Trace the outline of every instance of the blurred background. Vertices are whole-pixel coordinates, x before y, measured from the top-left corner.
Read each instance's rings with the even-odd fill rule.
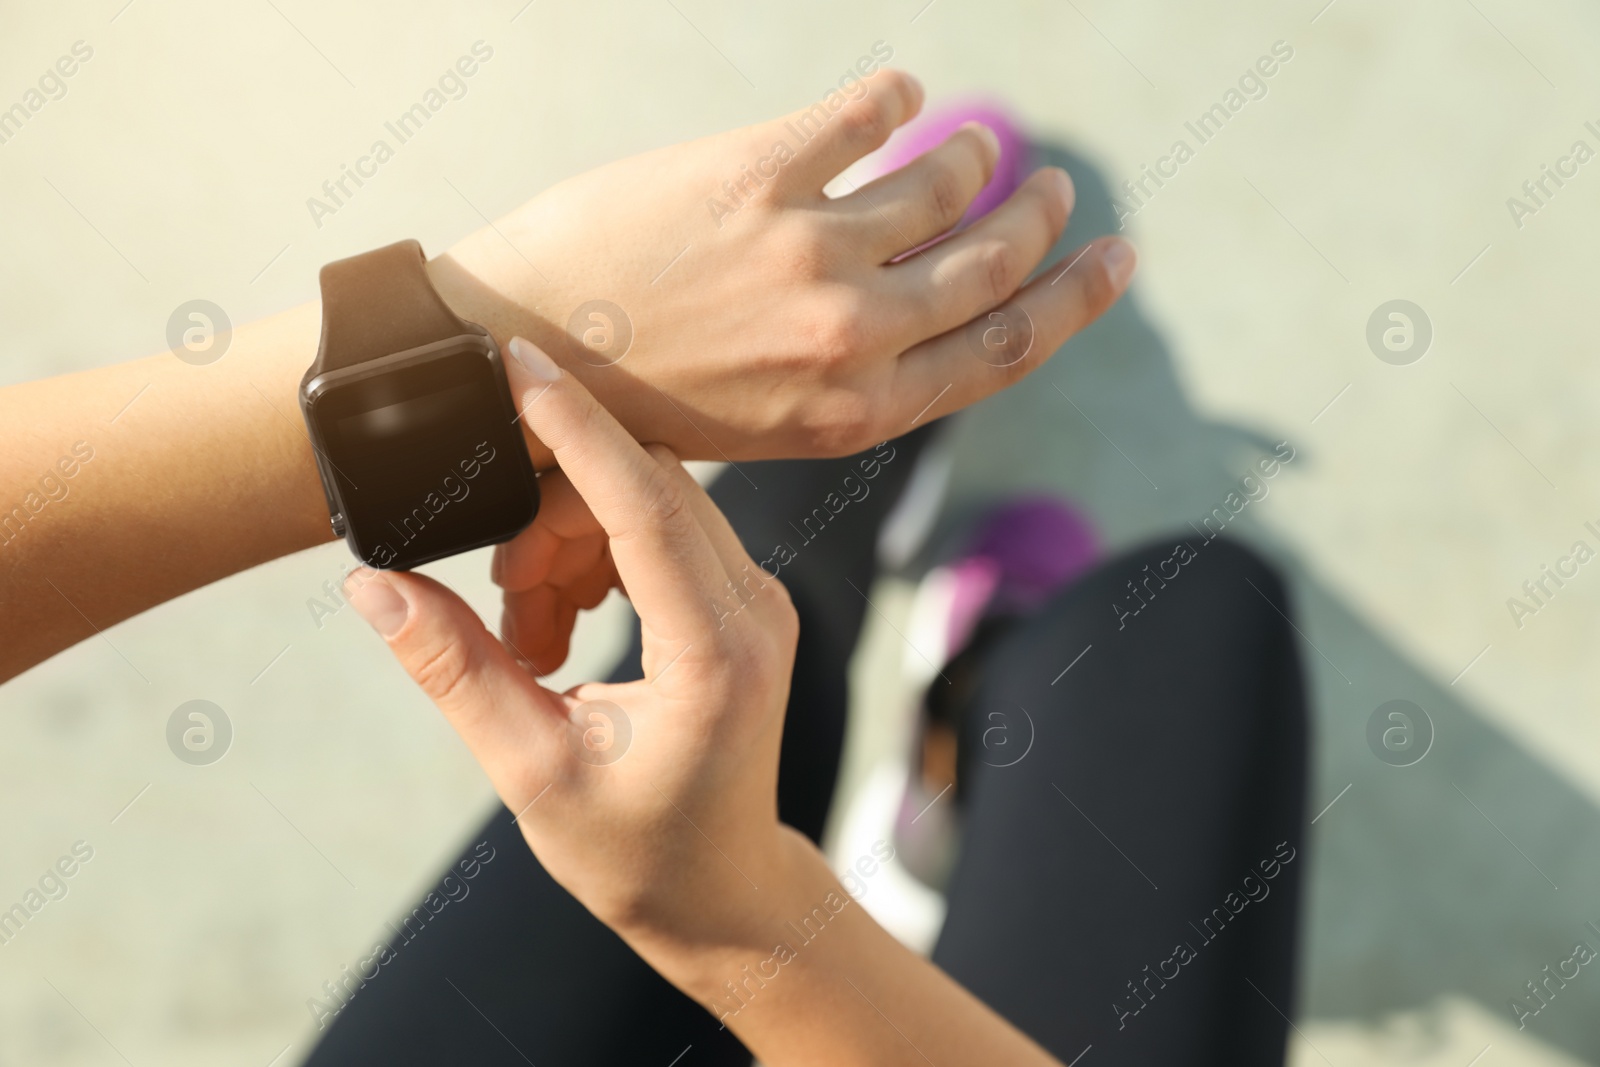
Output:
[[[1114,546],[1199,521],[1276,441],[1291,441],[1297,456],[1234,525],[1290,575],[1316,709],[1305,940],[1293,1064],[1600,1065],[1600,979],[1587,969],[1521,1029],[1509,1001],[1600,923],[1600,657],[1600,578],[1584,568],[1520,620],[1507,603],[1600,524],[1587,455],[1600,451],[1600,377],[1589,355],[1600,211],[1600,8],[1568,0],[1245,0],[1225,7],[1154,0],[985,3],[957,0],[750,5],[714,0],[317,4],[302,0],[72,0],[56,5],[6,4],[0,44],[0,109],[18,102],[65,55],[76,70],[0,149],[0,382],[28,380],[162,351],[174,308],[205,298],[240,323],[312,298],[321,263],[409,235],[435,252],[561,178],[626,154],[762,119],[813,102],[879,40],[942,101],[980,96],[1012,109],[1046,161],[1070,168],[1080,207],[1064,246],[1122,226],[1142,251],[1132,294],[1024,384],[948,426],[949,482],[934,537],[1018,489],[1047,489],[1078,502]],[[429,887],[493,802],[463,747],[350,611],[317,620],[307,602],[343,573],[348,550],[332,543],[221,582],[125,623],[0,687],[0,907],[9,907],[80,841],[93,856],[0,956],[0,1064],[296,1064],[315,1040],[306,1000],[368,949],[386,921]],[[886,579],[855,667],[855,718],[842,799],[864,795],[904,720],[896,682],[911,579]],[[478,40],[494,50],[468,87],[347,204],[317,225],[305,203]],[[175,707],[210,700],[232,724],[226,759],[199,767],[173,758],[165,733]],[[1375,709],[1408,700],[1431,722],[1432,748],[1407,767],[1367,740]],[[584,622],[565,681],[600,673],[617,653],[625,609],[613,602]],[[1204,142],[1188,129],[1266,55],[1280,62]],[[487,612],[498,611],[481,552],[432,567]],[[1159,165],[1170,175],[1131,196],[1125,186]],[[1162,159],[1180,139],[1194,150],[1175,172]]]

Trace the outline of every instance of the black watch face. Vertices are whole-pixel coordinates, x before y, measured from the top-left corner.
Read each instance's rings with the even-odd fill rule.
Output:
[[[318,433],[325,472],[336,484],[351,547],[368,566],[400,570],[514,536],[532,521],[538,505],[537,484],[493,342],[468,337],[459,344],[402,366],[358,367],[354,376],[336,375],[310,401],[309,418]]]

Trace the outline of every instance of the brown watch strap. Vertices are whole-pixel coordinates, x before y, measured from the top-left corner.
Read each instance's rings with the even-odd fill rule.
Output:
[[[480,330],[457,316],[438,294],[427,275],[422,248],[417,240],[406,240],[324,265],[319,275],[322,299],[322,333],[313,374],[341,368]]]

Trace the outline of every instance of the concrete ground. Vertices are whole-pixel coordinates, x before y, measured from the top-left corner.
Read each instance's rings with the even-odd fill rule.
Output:
[[[506,0],[460,6],[97,0],[9,12],[0,42],[0,106],[8,106],[80,40],[93,54],[0,154],[0,380],[18,381],[158,351],[173,308],[203,296],[240,322],[312,297],[321,262],[406,235],[435,250],[559,178],[626,153],[755,120],[816,98],[879,39],[940,98],[980,92],[1008,102],[1080,184],[1072,241],[1124,224],[1143,254],[1134,293],[1026,384],[971,411],[952,429],[956,460],[942,534],[1016,488],[1050,488],[1080,501],[1117,545],[1199,521],[1263,452],[1289,440],[1297,456],[1235,524],[1291,574],[1317,707],[1311,892],[1294,1064],[1600,1064],[1600,980],[1584,971],[1520,1031],[1507,1002],[1600,920],[1600,723],[1587,700],[1600,682],[1600,581],[1581,568],[1518,620],[1507,605],[1600,521],[1588,453],[1600,451],[1600,375],[1588,357],[1600,172],[1574,144],[1600,151],[1600,79],[1589,59],[1600,36],[1600,9],[1570,0],[1525,5],[1499,0],[1247,0],[1223,12],[1171,1],[817,3],[781,12],[707,0],[572,5]],[[316,627],[305,604],[345,559],[333,544],[238,576],[119,626],[0,688],[0,905],[9,905],[80,840],[94,855],[0,957],[0,1063],[293,1064],[315,1039],[305,1000],[366,948],[384,920],[428,885],[491,800],[466,752],[347,611]],[[319,229],[304,201],[476,40],[495,49],[468,93]],[[236,734],[226,759],[202,768],[175,761],[163,737],[169,714],[191,698],[224,707]],[[1436,735],[1425,759],[1402,769],[1380,762],[1366,740],[1373,710],[1399,698],[1426,710]],[[1369,319],[1392,300],[1412,301],[1432,327],[1425,354],[1369,345]],[[857,731],[870,742],[882,695],[895,636],[868,633]],[[597,670],[616,647],[617,610],[587,622],[571,678]],[[435,567],[486,610],[493,602],[481,553]],[[1203,142],[1186,127],[1237,88],[1237,110]],[[1271,78],[1240,79],[1278,46]]]

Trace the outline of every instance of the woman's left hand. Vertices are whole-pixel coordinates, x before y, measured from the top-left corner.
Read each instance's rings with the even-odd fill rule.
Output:
[[[557,468],[540,476],[540,507],[534,522],[515,538],[494,548],[490,578],[504,590],[500,637],[517,658],[529,664],[537,676],[547,675],[565,663],[578,612],[596,607],[612,588],[620,586],[605,533],[568,478]]]

